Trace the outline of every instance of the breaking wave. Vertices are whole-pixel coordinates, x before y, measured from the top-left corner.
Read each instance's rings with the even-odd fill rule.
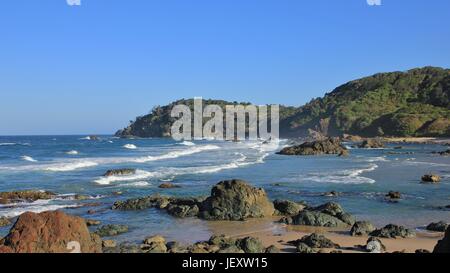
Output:
[[[307,176],[303,177],[302,180],[315,182],[322,183],[326,183],[349,184],[372,184],[376,182],[375,180],[360,175],[362,174],[373,171],[379,167],[375,164],[371,164],[365,168],[357,169],[352,169],[333,172],[312,173]]]
[[[66,208],[73,208],[78,207],[81,205],[71,204],[54,204],[52,200],[39,200],[29,203],[25,203],[9,204],[5,206],[0,207],[0,217],[5,217],[10,218],[18,216],[26,212],[33,212],[38,213],[46,211],[51,211]]]
[[[71,150],[71,151],[66,152],[66,154],[71,155],[78,155],[79,152],[75,150]]]
[[[25,155],[21,157],[22,160],[32,162],[37,162],[37,160],[36,160],[30,156],[27,156]]]
[[[129,149],[137,149],[137,146],[133,144],[126,144],[122,147],[124,148]]]

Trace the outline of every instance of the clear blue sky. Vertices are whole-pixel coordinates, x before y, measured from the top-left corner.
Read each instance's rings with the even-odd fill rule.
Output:
[[[111,133],[127,124],[130,119],[148,112],[154,105],[165,104],[176,99],[198,96],[230,100],[300,105],[350,80],[378,72],[400,70],[429,65],[450,68],[450,0],[382,0],[382,6],[368,6],[365,0],[112,0],[82,0],[82,6],[68,6],[65,0],[3,0],[0,9],[0,134],[66,134]]]

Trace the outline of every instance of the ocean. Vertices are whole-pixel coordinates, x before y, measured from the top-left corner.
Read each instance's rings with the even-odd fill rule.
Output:
[[[383,149],[365,149],[351,148],[352,143],[345,143],[350,149],[350,156],[343,158],[334,155],[320,156],[285,156],[275,154],[289,142],[285,140],[270,143],[254,142],[238,143],[206,140],[177,142],[171,139],[121,139],[110,136],[100,136],[96,141],[84,136],[0,136],[0,192],[29,189],[53,191],[59,195],[53,200],[41,200],[31,203],[0,205],[0,216],[15,217],[26,211],[39,212],[49,210],[62,209],[69,213],[91,219],[99,220],[104,224],[127,224],[131,232],[114,238],[120,241],[138,242],[148,235],[160,234],[177,241],[191,242],[208,239],[212,232],[207,222],[194,218],[177,219],[155,209],[139,211],[114,211],[109,209],[114,201],[158,193],[176,196],[202,196],[209,195],[211,188],[219,181],[236,178],[245,180],[255,186],[264,188],[271,199],[289,199],[295,201],[305,201],[312,206],[331,201],[339,202],[345,210],[361,220],[369,220],[378,226],[393,223],[419,229],[434,221],[450,221],[450,211],[436,208],[450,205],[450,158],[436,155],[431,151],[444,151],[446,147],[434,144],[402,144],[403,149],[394,149],[394,143]],[[137,170],[135,175],[103,177],[108,169],[133,168]],[[438,174],[442,177],[441,183],[433,185],[420,183],[421,176],[430,172]],[[402,192],[403,198],[397,203],[388,202],[384,195],[390,191]],[[181,188],[161,189],[157,187],[164,182],[172,182]],[[340,192],[339,197],[329,197],[323,194],[330,191]],[[76,194],[89,196],[88,200],[74,200]],[[10,227],[2,227],[0,231],[0,237],[6,235]],[[87,214],[90,209],[97,210],[96,214]]]

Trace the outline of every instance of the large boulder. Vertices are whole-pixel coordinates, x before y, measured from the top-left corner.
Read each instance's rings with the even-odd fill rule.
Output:
[[[383,142],[379,139],[375,138],[371,139],[367,139],[365,140],[360,144],[357,146],[360,148],[373,148],[371,149],[378,148],[383,148],[385,147]]]
[[[339,138],[329,138],[324,140],[319,140],[310,142],[306,142],[302,144],[293,146],[287,147],[281,150],[278,154],[285,155],[311,155],[334,154],[341,154],[347,149],[341,145]]]
[[[300,225],[312,226],[333,227],[347,227],[355,223],[354,217],[344,211],[340,205],[334,202],[330,202],[314,208],[305,209],[298,214],[292,217],[286,217],[281,219],[280,221],[287,224]]]
[[[450,253],[450,227],[448,227],[445,233],[445,235],[443,239],[438,241],[438,242],[433,251],[433,253]]]
[[[388,238],[395,238],[399,237],[404,238],[414,237],[415,235],[414,231],[412,231],[402,226],[394,225],[395,224],[390,224],[380,229],[377,229],[370,233],[370,236]]]
[[[262,243],[259,239],[252,237],[245,237],[247,238],[239,239],[237,240],[236,245],[246,253],[264,253],[265,251],[265,249]]]
[[[274,207],[272,202],[270,202],[265,192],[262,188],[257,188],[250,186],[247,182],[240,180],[231,180],[227,181],[222,181],[212,188],[211,195],[202,204],[199,216],[202,218],[209,220],[243,220],[249,218],[258,218],[272,216],[275,212]]]
[[[81,253],[98,253],[102,252],[102,243],[99,237],[90,233],[83,218],[68,215],[61,211],[50,211],[48,212],[37,213],[27,212],[22,214],[11,229],[8,235],[0,241],[0,253],[4,252],[17,253],[67,253],[72,251],[73,249],[69,247],[71,242],[79,243]]]

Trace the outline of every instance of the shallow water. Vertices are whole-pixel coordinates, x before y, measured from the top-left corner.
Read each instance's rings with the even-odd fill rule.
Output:
[[[197,219],[177,219],[153,209],[135,212],[112,211],[108,209],[114,201],[157,193],[181,196],[208,195],[211,187],[219,181],[234,178],[241,178],[257,186],[265,188],[270,197],[306,201],[313,205],[336,200],[349,212],[361,219],[368,219],[379,225],[390,223],[402,224],[411,227],[421,227],[432,221],[450,221],[450,211],[439,210],[434,207],[450,205],[450,158],[433,155],[431,151],[440,151],[447,148],[439,145],[426,145],[404,144],[402,150],[394,150],[393,145],[384,149],[351,149],[351,156],[347,158],[332,156],[289,157],[275,154],[286,142],[266,144],[257,142],[241,143],[210,141],[176,142],[170,139],[121,139],[102,135],[98,141],[89,140],[82,136],[22,136],[18,137],[0,137],[0,191],[7,191],[29,189],[53,191],[62,195],[54,200],[0,207],[0,216],[14,217],[25,211],[39,211],[66,208],[69,213],[100,220],[104,223],[117,223],[129,225],[131,231],[116,239],[136,241],[155,233],[165,235],[171,239],[189,242],[207,238],[212,231],[211,225]],[[122,177],[101,177],[107,170],[114,168],[134,168],[138,170],[135,175]],[[442,183],[435,185],[420,184],[420,177],[429,171],[441,175]],[[387,203],[384,196],[390,190],[400,191],[404,198],[398,203]],[[158,184],[169,181],[182,186],[176,189],[159,189]],[[77,201],[67,197],[76,194],[90,195],[92,200]],[[332,190],[342,193],[336,198],[326,197],[322,194]],[[89,209],[100,210],[97,214],[87,215]],[[95,207],[80,206],[87,203],[100,203]],[[413,154],[388,154],[391,152],[413,152]],[[7,228],[1,228],[0,235],[7,233]],[[124,192],[119,196],[113,195],[116,191]]]

